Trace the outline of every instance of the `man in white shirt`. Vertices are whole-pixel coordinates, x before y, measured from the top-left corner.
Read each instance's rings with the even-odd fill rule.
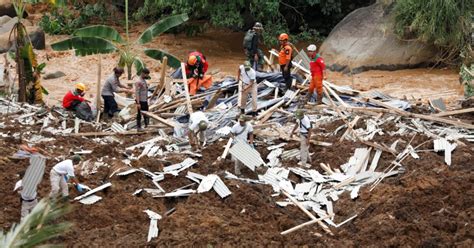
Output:
[[[292,131],[290,136],[292,136],[297,128],[299,127],[300,137],[300,157],[301,161],[300,162],[302,167],[310,168],[311,164],[307,164],[308,157],[310,162],[311,163],[311,158],[309,155],[310,138],[311,138],[312,125],[308,117],[304,113],[303,109],[299,109],[295,111],[296,122],[297,122]]]
[[[23,187],[22,183],[22,179],[24,176],[25,172],[23,171],[19,173],[20,180],[16,182],[14,189],[20,196],[21,206],[21,219],[25,218],[37,204],[38,202],[35,191],[34,196],[32,199],[26,199],[26,198],[22,193]]]
[[[194,151],[195,150],[200,148],[200,141],[204,144],[206,136],[206,130],[208,126],[209,122],[209,121],[205,115],[202,111],[198,111],[196,112],[195,112],[190,115],[188,131],[188,135],[189,141]],[[199,141],[198,139],[199,136]]]
[[[253,128],[251,124],[247,122],[246,116],[242,114],[241,114],[239,118],[239,122],[234,125],[231,130],[232,138],[233,136],[234,140],[239,140],[246,143],[248,142],[249,145],[253,146],[253,138],[254,140],[253,132]],[[234,158],[235,168],[235,173],[237,176],[241,175],[240,168],[241,170],[242,164],[239,160],[238,160]]]
[[[75,165],[79,164],[81,159],[79,155],[75,155],[70,159],[65,160],[57,164],[51,169],[50,174],[51,189],[50,196],[52,198],[56,197],[61,189],[62,198],[63,197],[67,199],[69,195],[67,182],[66,178],[70,179],[76,186],[79,192],[83,191],[79,183],[79,182],[75,176],[74,169]]]
[[[256,115],[257,107],[257,92],[256,73],[254,69],[253,70],[249,61],[244,61],[244,65],[240,65],[237,78],[237,82],[242,81],[242,85],[240,88],[241,91],[239,93],[241,98],[240,104],[241,114],[245,114],[246,105],[247,105],[248,94],[250,93],[252,98],[252,115]]]

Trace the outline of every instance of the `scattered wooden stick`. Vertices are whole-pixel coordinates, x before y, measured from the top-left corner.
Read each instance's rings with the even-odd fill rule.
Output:
[[[280,191],[287,197],[299,208],[307,215],[313,220],[314,220],[322,227],[324,231],[332,236],[333,236],[333,234],[327,225],[326,225],[320,220],[319,220],[311,213],[305,208],[294,198],[288,193],[286,191],[282,190]]]
[[[146,111],[141,111],[142,113],[143,114],[152,118],[160,122],[161,123],[173,128],[175,128],[177,126],[176,123],[174,123],[159,116],[150,112]]]
[[[465,109],[461,109],[452,111],[446,111],[442,113],[433,114],[432,116],[441,117],[454,115],[467,113],[474,112],[474,108],[469,108]]]
[[[191,102],[189,93],[188,82],[186,74],[186,70],[185,65],[184,63],[181,63],[181,68],[182,72],[183,82],[185,90],[186,103],[188,112],[189,114],[193,113],[192,105]]]
[[[296,226],[285,231],[281,232],[281,235],[285,235],[300,229],[306,226],[311,225],[315,223],[321,222],[323,220],[332,217],[328,215],[326,215],[326,216],[318,218],[319,219],[314,219],[310,221],[304,223]]]

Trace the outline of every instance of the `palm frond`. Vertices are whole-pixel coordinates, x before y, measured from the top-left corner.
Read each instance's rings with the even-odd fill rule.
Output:
[[[71,38],[61,41],[55,43],[51,45],[52,49],[58,51],[62,51],[74,49],[77,55],[82,56],[94,54],[104,54],[113,52],[119,49],[111,42],[101,38],[93,37],[71,37]]]
[[[67,223],[52,224],[53,221],[70,211],[70,208],[56,202],[52,202],[47,199],[42,199],[35,207],[29,215],[22,220],[19,224],[15,225],[6,233],[0,232],[0,247],[10,248],[17,247],[34,247],[45,242],[46,241],[61,234],[71,226],[71,224]]]

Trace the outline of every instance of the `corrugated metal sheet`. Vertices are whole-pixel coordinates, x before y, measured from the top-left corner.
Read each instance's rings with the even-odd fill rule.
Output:
[[[257,167],[263,164],[264,164],[264,162],[261,157],[257,150],[253,149],[252,147],[245,143],[237,139],[235,144],[230,148],[229,153],[233,155],[235,159],[239,160],[240,161],[249,168],[253,171],[255,171],[255,167]]]
[[[111,127],[112,131],[116,132],[117,133],[121,133],[126,132],[126,129],[120,124],[115,122],[113,123],[112,123]]]
[[[22,180],[22,187],[23,185],[22,196],[23,198],[29,200],[36,198],[37,194],[37,185],[41,182],[44,172],[45,167],[46,159],[45,157],[39,154],[35,154],[30,157],[30,164],[25,173],[25,175]]]
[[[77,197],[73,199],[75,200],[79,200],[91,195],[95,194],[95,193],[111,186],[113,185],[109,182],[110,183],[107,183],[91,190],[82,195],[81,195]]]
[[[213,188],[221,198],[224,198],[230,195],[231,193],[231,192],[221,179],[218,176],[214,184]]]
[[[299,149],[295,148],[296,149],[292,149],[287,151],[283,151],[280,157],[285,160],[288,159],[290,159],[299,155],[300,152]]]

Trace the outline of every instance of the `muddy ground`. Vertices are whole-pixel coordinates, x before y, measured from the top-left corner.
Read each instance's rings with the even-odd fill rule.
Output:
[[[405,173],[385,180],[371,192],[363,188],[358,199],[352,200],[346,193],[334,206],[336,217],[335,222],[339,223],[358,213],[357,218],[345,225],[332,229],[335,235],[330,237],[315,224],[283,237],[280,232],[310,220],[307,216],[294,206],[278,207],[274,202],[284,199],[280,196],[272,197],[272,190],[270,186],[248,184],[238,181],[223,179],[233,194],[222,200],[214,191],[177,198],[153,198],[145,192],[138,196],[131,196],[138,188],[155,187],[143,173],[136,173],[123,178],[115,176],[109,178],[110,173],[121,166],[112,158],[121,159],[120,149],[150,138],[150,134],[129,137],[123,144],[99,145],[89,138],[56,136],[56,141],[42,143],[38,146],[51,153],[52,157],[61,157],[76,148],[93,149],[93,153],[85,156],[85,160],[102,157],[111,167],[101,167],[97,173],[79,179],[88,186],[94,187],[109,181],[114,185],[105,191],[97,194],[104,199],[93,205],[85,205],[75,202],[71,203],[73,211],[62,218],[74,225],[68,232],[52,241],[70,246],[97,246],[101,247],[122,246],[128,247],[145,246],[216,246],[220,247],[239,246],[251,247],[312,246],[322,247],[329,246],[344,247],[367,246],[375,247],[386,246],[419,246],[428,247],[449,246],[472,247],[474,235],[473,223],[474,197],[472,162],[474,158],[474,145],[468,142],[454,151],[452,167],[445,165],[443,156],[430,151],[419,153],[420,159],[407,158],[403,163],[406,168]],[[19,220],[20,199],[12,190],[17,179],[16,174],[27,167],[27,161],[17,161],[6,158],[15,152],[21,140],[9,137],[0,139],[0,196],[2,200],[0,216],[0,228],[7,229]],[[312,147],[313,168],[323,172],[317,165],[321,162],[329,164],[334,168],[348,161],[355,148],[364,146],[350,141],[338,142],[338,136],[318,137],[319,140],[335,143],[330,147]],[[233,171],[233,163],[228,160],[221,163],[214,163],[222,151],[225,141],[219,141],[203,151],[203,157],[197,166],[193,166],[190,170],[204,175],[214,173],[223,177],[223,171]],[[159,237],[148,244],[146,240],[149,224],[148,216],[144,212],[146,208],[161,214],[164,218],[158,221],[160,232]],[[178,177],[168,176],[159,184],[167,191],[192,183],[183,172]],[[153,171],[160,171],[164,165],[154,159],[145,157],[131,164]],[[55,162],[49,158],[43,181],[39,187],[39,197],[46,197],[49,191],[49,171]],[[413,137],[376,136],[375,140],[390,145],[397,137],[407,142]],[[377,171],[386,168],[395,157],[383,152]],[[40,127],[16,127],[0,131],[21,132],[38,131]],[[332,132],[339,126],[339,121],[322,127],[321,131]],[[417,135],[412,142],[413,147],[425,142],[428,138]],[[172,162],[180,162],[185,156],[179,154],[167,158]],[[261,144],[258,148],[265,157],[268,152]],[[432,149],[432,142],[428,142],[420,149]],[[244,176],[255,178],[253,172],[245,170]],[[286,161],[283,166],[295,166],[296,161]],[[285,149],[297,147],[297,143],[289,143]],[[174,212],[169,215],[164,214],[173,208]],[[298,176],[292,175],[292,180],[298,180]],[[71,189],[71,196],[78,193]]]

